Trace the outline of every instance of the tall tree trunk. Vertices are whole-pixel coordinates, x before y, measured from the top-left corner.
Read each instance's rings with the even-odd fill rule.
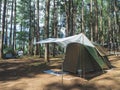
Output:
[[[108,46],[109,51],[111,49],[112,37],[112,33],[111,35],[112,30],[111,25],[111,21],[110,14],[109,14],[107,18],[108,18],[108,37],[107,38],[108,42],[107,40]],[[109,12],[108,13],[111,13],[111,9],[110,11],[111,7],[111,2],[107,2],[108,4]]]
[[[102,21],[103,23],[103,18],[101,17],[103,17],[102,13],[103,9],[102,10],[103,6],[103,1],[101,0],[100,15],[100,29],[99,33],[100,33],[98,37],[99,43],[102,43],[103,45],[104,41],[103,30],[103,24]]]
[[[115,37],[114,41],[115,49],[118,50],[118,44],[120,40],[120,35],[119,28],[120,30],[119,26],[120,28],[119,20],[118,13],[117,0],[114,0],[114,17],[115,21],[114,19],[115,23],[114,21],[115,25],[113,26],[115,26],[114,30],[115,34],[114,38]]]
[[[45,38],[48,38],[49,36],[49,12],[50,4],[50,0],[46,0],[46,6],[45,19]],[[49,44],[45,44],[45,62],[49,62]]]
[[[0,26],[1,24],[1,18],[2,6],[2,0],[0,0]]]
[[[54,29],[53,34],[54,38],[58,37],[57,36],[57,21],[58,23],[57,19],[57,15],[58,17],[57,12],[57,2],[58,1],[54,0],[54,5],[53,18],[54,19],[53,24],[53,31]],[[55,57],[56,53],[56,44],[53,44],[53,57]]]
[[[95,36],[94,41],[97,42],[98,40],[98,7],[97,3],[98,5],[97,0],[94,1],[95,5]]]
[[[31,4],[31,0],[30,0],[29,5],[30,10],[29,23],[30,23],[29,28],[29,55],[33,55],[33,41],[32,43],[33,39],[32,36],[33,38],[32,34],[33,36],[32,25],[32,13]]]
[[[2,0],[0,0],[0,27],[1,25],[1,16],[2,8],[1,10],[2,6]],[[1,32],[0,30],[0,57],[1,59],[1,45],[2,41],[1,40],[2,39],[1,35],[2,37]]]
[[[12,29],[13,22],[12,24],[13,18],[13,0],[12,1],[11,11],[11,15],[10,28],[10,36],[9,45],[12,46],[12,40],[13,42],[12,37],[12,33],[13,29],[12,31],[13,27]]]
[[[92,22],[93,17],[92,16],[93,8],[92,3],[93,5],[93,1],[91,0],[90,5],[90,26],[91,36],[91,40],[93,43],[93,20]]]
[[[14,0],[14,27],[13,31],[14,29],[13,34],[13,48],[15,52],[16,49],[16,38],[15,40],[16,36],[16,0]]]
[[[70,28],[70,0],[69,1],[65,0],[65,6],[66,18],[66,36],[69,36]]]
[[[68,27],[69,28],[68,31],[68,36],[70,36],[71,28],[71,0],[68,0],[68,8],[69,6],[68,10],[68,14],[69,18]]]
[[[74,33],[74,5],[73,0],[69,0],[71,1],[71,22],[70,20],[71,24],[70,27],[71,25],[71,31],[70,35],[72,36]]]
[[[40,39],[40,33],[38,32],[40,32],[39,28],[40,30],[39,25],[39,0],[37,0],[37,6],[36,4],[37,8],[37,29],[36,36],[37,34],[36,41],[38,42]],[[38,44],[36,44],[36,54],[39,55],[39,53],[41,57],[40,50],[40,45]]]
[[[5,31],[6,29],[5,34],[5,45],[8,46],[8,18],[5,18],[5,23],[6,21],[5,26]],[[8,9],[6,7],[6,17],[8,14]]]
[[[76,22],[77,18],[76,20],[77,16],[76,18],[77,11],[76,2],[75,2],[72,0],[72,35],[74,35],[76,30],[76,24],[77,20]]]
[[[4,34],[5,24],[5,20],[6,10],[6,6],[7,0],[4,0],[3,15],[2,20],[2,39],[1,52],[1,56],[3,59],[3,55],[4,43]]]
[[[2,39],[1,30],[0,33],[0,59],[2,55],[1,54],[1,49],[2,43]]]
[[[82,12],[81,10],[82,18],[82,28],[81,32],[85,33],[84,26],[84,0],[82,0]]]
[[[33,42],[35,40],[36,43],[37,39],[37,35],[39,34],[36,34],[40,32],[37,32],[38,21],[39,19],[37,14],[38,10],[36,13],[36,9],[39,9],[37,7],[37,3],[38,5],[40,4],[36,2],[38,1],[36,0],[34,0],[34,13],[33,17],[34,19],[33,18],[34,22],[33,28],[34,26],[33,35],[33,39],[34,37]],[[38,51],[37,53],[38,49],[37,51],[37,45],[35,45],[33,49],[34,50],[33,54],[34,52],[34,56],[37,55],[39,55]]]

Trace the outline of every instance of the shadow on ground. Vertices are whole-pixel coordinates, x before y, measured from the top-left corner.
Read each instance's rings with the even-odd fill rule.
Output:
[[[44,70],[60,68],[61,66],[61,60],[56,61],[56,60],[51,61],[49,64],[46,64],[43,59],[41,60],[16,60],[10,61],[12,60],[0,62],[0,79],[1,83],[0,90],[37,90],[120,90],[120,60],[119,62],[120,58],[118,57],[110,57],[112,64],[113,66],[114,64],[114,68],[107,73],[99,73],[88,75],[88,79],[86,80],[82,78],[79,78],[67,81],[68,80],[61,81],[61,78],[50,75],[46,75],[46,73],[44,77],[43,69]],[[25,78],[25,79],[18,81],[13,82],[9,82],[10,81],[18,80],[18,79],[26,77]],[[30,79],[25,82],[26,78],[32,78]],[[41,76],[34,78],[37,74],[38,76],[40,74]],[[33,89],[33,87],[36,88],[38,89]],[[5,80],[6,83],[4,83]]]
[[[89,82],[84,82],[86,83],[82,82],[82,83],[78,80],[74,80],[73,79],[72,84],[68,84],[62,83],[64,84],[56,83],[52,83],[46,86],[45,86],[44,90],[97,90],[96,86],[95,88],[94,85],[92,85],[86,84]]]
[[[43,72],[44,70],[53,69],[59,68],[60,70],[61,66],[61,60],[56,60],[58,61],[54,60],[51,60],[49,64],[46,64],[43,59],[41,60],[20,60],[14,59],[16,60],[9,60],[1,62],[0,63],[0,81],[16,80],[21,78],[26,77],[30,78],[33,77],[38,74],[43,74]],[[104,73],[102,72],[98,72],[94,73],[95,72],[91,73],[88,73],[87,76],[83,77],[89,80],[95,77],[96,76],[98,76]]]
[[[82,79],[68,81],[72,83],[70,84],[68,84],[64,79],[63,83],[51,83],[45,86],[46,87],[42,90],[120,90],[120,86],[118,85],[120,85],[120,81],[116,79],[117,75],[116,77],[111,77],[107,76],[105,77],[96,79],[91,81],[92,80],[88,81],[82,81]]]
[[[23,60],[25,61],[21,60],[22,61],[18,60],[8,60],[10,61],[6,61],[0,62],[0,81],[1,81],[16,80],[22,78],[22,77],[26,77],[30,78],[33,77],[38,74],[42,74],[43,72],[43,70],[55,68],[57,66],[51,66],[48,64],[47,64],[42,60],[25,60],[27,61]]]
[[[63,66],[61,66],[62,62],[61,60],[51,60],[49,64],[46,64],[43,59],[41,60],[19,60],[16,59],[12,60],[8,60],[0,62],[0,81],[16,80],[21,78],[26,77],[30,78],[33,77],[38,74],[43,74],[44,69],[45,70],[52,69],[60,68],[59,69]],[[100,72],[98,73],[92,74],[88,74],[88,76],[86,76],[86,79],[90,79],[98,75],[99,75],[103,74]]]

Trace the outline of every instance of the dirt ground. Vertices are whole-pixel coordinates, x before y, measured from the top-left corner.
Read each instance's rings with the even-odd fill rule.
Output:
[[[61,61],[63,60],[56,59],[52,59],[50,63],[49,64],[45,64],[43,60],[44,59],[34,59],[36,60],[30,59],[12,59],[1,61],[0,62],[0,90],[120,90],[120,56],[109,56],[109,59],[114,68],[111,69],[106,71],[106,72],[94,77],[88,78],[90,79],[85,79],[77,76],[77,75],[66,74],[62,76],[63,75],[59,76],[43,73],[45,72],[42,71],[50,69],[55,70],[60,70],[61,66]]]

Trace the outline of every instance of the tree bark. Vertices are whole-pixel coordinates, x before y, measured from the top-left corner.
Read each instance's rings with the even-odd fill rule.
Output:
[[[69,36],[70,28],[70,0],[69,1],[69,2],[65,0],[65,6],[66,18],[66,36]]]
[[[5,20],[6,10],[6,6],[7,0],[4,0],[3,15],[2,20],[2,39],[1,52],[1,56],[3,59],[3,55],[4,43],[4,34],[5,24]]]
[[[13,27],[12,29],[13,23],[12,24],[13,18],[13,0],[12,1],[11,11],[11,15],[10,28],[10,36],[9,45],[12,46],[12,40],[13,42],[12,37]]]
[[[97,0],[93,1],[95,2],[95,36],[94,41],[97,42],[98,42],[98,5]]]
[[[6,21],[5,26],[5,31],[6,29],[5,34],[5,45],[8,46],[8,20],[9,19],[5,18],[5,23]],[[8,9],[6,7],[6,17],[8,14]]]
[[[92,17],[93,19],[92,15],[93,9],[92,11],[93,7],[92,5],[93,1],[91,0],[90,5],[90,26],[91,36],[91,40],[93,43],[93,24]]]
[[[74,5],[73,0],[69,0],[71,1],[71,22],[70,20],[71,24],[70,27],[71,25],[71,31],[70,35],[71,37],[74,33]]]
[[[14,27],[13,31],[14,29],[13,34],[13,48],[15,52],[16,49],[16,38],[15,40],[16,36],[16,0],[14,0]]]
[[[120,29],[119,26],[120,28],[119,20],[118,13],[117,0],[114,0],[114,17],[115,21],[114,19],[115,23],[114,21],[115,25],[115,29],[114,27],[115,30],[114,30],[116,38],[115,36],[114,46],[115,44],[115,49],[118,50],[118,44],[120,40],[120,31],[119,33]]]
[[[50,4],[50,0],[46,0],[46,6],[45,19],[45,38],[49,38],[49,12]],[[45,62],[49,62],[49,44],[45,44]]]
[[[57,13],[57,2],[58,1],[54,0],[54,5],[53,18],[54,19],[53,24],[53,31],[54,29],[53,34],[54,38],[58,37],[57,36],[57,21],[58,23],[57,16],[58,16]],[[56,53],[56,44],[53,44],[53,57],[55,57]]]
[[[37,0],[37,5],[36,3],[37,7],[37,29],[36,36],[37,34],[36,40],[37,42],[40,41],[40,34],[39,21],[39,0]],[[36,55],[40,55],[41,57],[40,50],[40,44],[36,44]]]
[[[84,26],[84,0],[82,0],[82,8],[81,12],[82,16],[82,28],[81,32],[85,33]]]
[[[29,5],[30,10],[29,14],[30,12],[29,21],[30,21],[29,24],[30,22],[29,27],[29,55],[33,55],[33,37],[32,24],[32,13],[31,4],[31,0],[30,0]]]
[[[1,16],[2,8],[1,10],[2,6],[2,0],[0,0],[0,26],[1,24]],[[2,37],[1,32],[0,30],[0,57],[1,59],[1,47],[2,41],[1,40],[2,39],[1,35]]]
[[[2,0],[0,0],[0,25],[1,23],[1,16],[2,8],[1,10],[2,6]]]
[[[102,43],[103,45],[104,41],[103,30],[103,17],[102,19],[103,15],[103,12],[102,14],[103,8],[102,10],[103,6],[103,1],[101,0],[100,15],[100,32],[98,33],[100,33],[98,37],[99,43]]]

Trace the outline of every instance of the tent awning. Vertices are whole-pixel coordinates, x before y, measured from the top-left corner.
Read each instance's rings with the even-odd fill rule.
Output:
[[[80,43],[87,46],[94,47],[94,46],[88,38],[82,33],[81,33],[77,35],[76,35],[63,38],[51,38],[45,39],[35,43],[36,44],[50,43],[56,43],[63,47],[65,47],[70,43]]]

